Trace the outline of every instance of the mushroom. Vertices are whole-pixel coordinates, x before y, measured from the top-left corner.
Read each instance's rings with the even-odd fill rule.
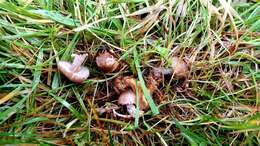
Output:
[[[114,110],[114,113],[118,116],[122,117],[127,118],[133,117],[136,110],[136,106],[135,108],[136,102],[136,94],[134,94],[138,91],[139,104],[140,110],[139,116],[141,116],[145,110],[149,107],[149,105],[142,91],[141,84],[140,82],[136,82],[136,79],[133,78],[128,76],[127,77],[123,77],[119,76],[121,77],[116,78],[114,82],[116,91],[120,94],[118,102],[119,105],[126,105],[127,109],[127,111],[129,114],[128,116],[117,113]]]
[[[167,75],[172,74],[177,78],[186,78],[188,74],[188,64],[182,59],[178,57],[175,56],[171,58],[171,68],[157,68],[153,69],[153,74],[156,76]]]
[[[119,63],[117,59],[111,54],[108,52],[107,51],[100,53],[96,58],[96,63],[99,68],[104,72],[107,73],[115,71],[119,65]]]
[[[138,91],[139,99],[139,105],[141,110],[146,110],[149,106],[149,105],[142,91],[141,83],[139,82],[140,81],[136,82],[136,79],[130,77],[126,77],[125,79],[125,83],[127,83],[130,88],[131,88],[134,93],[136,93],[136,91]],[[148,90],[150,93],[149,89]]]
[[[188,74],[188,66],[186,62],[182,59],[178,57],[172,57],[171,62],[172,63],[171,66],[173,73],[173,75],[179,78],[186,78]]]
[[[87,55],[86,54],[82,55],[78,55],[76,54],[72,63],[71,62],[63,61],[58,61],[57,64],[59,71],[63,73],[69,80],[74,82],[77,83],[81,83],[89,77],[89,69],[83,66],[82,65]]]
[[[149,105],[142,91],[141,83],[135,79],[129,76],[124,77],[120,76],[121,77],[117,77],[114,82],[115,88],[115,89],[119,94],[122,93],[130,88],[135,94],[136,92],[137,90],[138,92],[140,105],[140,109],[145,110],[149,107]],[[149,89],[148,90],[150,93]]]
[[[121,93],[118,100],[118,104],[121,105],[125,105],[127,109],[127,111],[129,114],[130,115],[125,115],[117,113],[115,110],[113,110],[114,114],[120,117],[126,118],[130,118],[134,117],[134,115],[136,111],[136,106],[135,108],[136,100],[136,96],[134,92],[130,89],[127,90]],[[139,115],[139,117],[143,115],[144,112],[141,110],[140,110]],[[141,109],[141,107],[139,108]]]
[[[119,108],[119,106],[115,105],[116,104],[106,102],[103,106],[99,108],[95,108],[96,112],[100,115],[104,114],[105,113],[109,113],[113,111],[114,110],[120,109]]]

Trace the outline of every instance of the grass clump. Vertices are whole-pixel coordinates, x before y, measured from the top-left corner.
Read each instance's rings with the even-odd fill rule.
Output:
[[[0,1],[0,118],[0,144],[70,145],[93,145],[97,144],[124,145],[179,145],[258,145],[260,141],[260,106],[260,74],[259,70],[260,58],[260,3],[256,1],[228,1],[224,0],[214,1],[199,0],[157,1],[138,0],[122,1],[112,1],[64,0],[50,1],[36,0],[32,1],[18,0]],[[113,80],[120,75],[132,75],[141,82],[143,91],[149,102],[150,108],[141,118],[133,120],[116,117],[110,112],[100,115],[96,112],[98,108],[108,108],[117,104],[118,95],[113,88]],[[160,67],[171,67],[170,56],[177,56],[184,59],[189,66],[189,73],[186,79],[182,80],[171,76],[165,76],[153,95],[149,96],[146,83],[149,69]],[[57,71],[57,60],[71,60],[72,53],[87,53],[88,57],[84,64],[90,69],[90,78],[80,85],[72,83]],[[122,62],[119,69],[113,73],[105,74],[96,67],[95,60],[96,55],[106,48]]]

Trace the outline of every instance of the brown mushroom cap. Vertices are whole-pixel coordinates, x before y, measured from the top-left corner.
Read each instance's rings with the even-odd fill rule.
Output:
[[[172,57],[171,63],[172,62],[171,66],[173,71],[173,73],[176,77],[183,78],[187,77],[188,73],[188,66],[186,62],[182,59],[181,59],[178,57]]]
[[[73,63],[72,63],[65,61],[59,61],[57,64],[59,70],[70,80],[77,83],[81,83],[89,77],[89,69],[85,67],[81,66],[86,56],[87,55],[76,55],[74,59]]]
[[[96,63],[99,68],[103,71],[107,73],[110,72],[112,72],[116,70],[119,64],[117,59],[112,55],[106,51],[107,52],[101,53],[96,57]]]

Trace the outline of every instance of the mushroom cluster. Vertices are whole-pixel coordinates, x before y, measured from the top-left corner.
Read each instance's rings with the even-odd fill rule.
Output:
[[[140,110],[139,115],[140,117],[146,109],[149,107],[148,103],[142,91],[141,85],[140,82],[133,78],[129,76],[124,77],[120,76],[121,77],[117,77],[114,81],[114,85],[115,89],[120,95],[119,94],[118,104],[124,106],[126,106],[127,110],[127,111],[129,115],[124,115],[120,114],[115,111],[114,110],[115,115],[126,118],[130,118],[134,117],[135,111],[136,113],[136,109],[137,99],[139,102],[139,106]],[[139,96],[136,96],[136,92],[137,94]]]
[[[114,107],[113,110],[114,114],[120,117],[127,118],[133,118],[136,112],[137,102],[138,100],[139,112],[139,117],[143,115],[144,111],[148,109],[149,105],[144,95],[142,90],[141,83],[134,78],[130,76],[118,76],[114,81],[114,87],[115,91],[119,94],[118,104],[126,107],[128,115],[121,114],[117,112]],[[171,68],[155,68],[151,69],[149,74],[146,78],[146,82],[148,91],[151,96],[161,82],[164,75],[169,75],[169,74],[173,75],[177,78],[186,78],[188,73],[188,66],[186,62],[182,59],[178,57],[171,57]],[[84,55],[74,55],[73,62],[63,61],[58,61],[57,64],[59,70],[71,81],[77,83],[81,83],[88,78],[90,73],[88,68],[82,65],[87,55],[83,54]],[[101,70],[105,73],[109,73],[113,72],[117,70],[120,64],[117,58],[113,56],[109,51],[103,51],[97,55],[96,59],[96,63],[100,70]],[[109,109],[102,110],[101,108],[100,114]]]
[[[82,66],[83,63],[87,55],[87,54],[80,55],[76,54],[74,55],[74,59],[72,63],[67,61],[58,61],[57,64],[59,71],[65,75],[70,81],[77,83],[81,83],[89,77],[89,69],[86,67]],[[110,73],[114,71],[118,68],[119,64],[118,60],[113,55],[106,51],[103,52],[98,54],[98,55],[96,58],[96,63],[100,70],[101,70],[105,73]]]

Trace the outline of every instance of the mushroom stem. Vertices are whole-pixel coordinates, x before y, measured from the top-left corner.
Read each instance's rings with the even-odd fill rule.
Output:
[[[133,117],[134,117],[136,110],[137,112],[135,105],[131,104],[130,104],[126,106],[127,108],[127,112]],[[143,111],[141,109],[138,114],[139,116],[139,117],[143,115]]]
[[[126,106],[127,108],[127,113],[128,111],[129,115],[124,115],[117,112],[115,111],[117,110],[113,109],[114,116],[115,114],[116,116],[129,119],[129,118],[133,118],[135,114],[136,110],[135,105],[131,104],[130,104]],[[142,116],[144,112],[141,110],[140,110],[138,114],[139,114],[138,117],[141,117]]]
[[[104,113],[107,113],[112,111],[115,110],[119,109],[119,107],[106,107],[104,108],[97,108],[95,109],[98,114],[101,115]]]
[[[173,70],[170,68],[163,68],[159,67],[161,68],[156,68],[154,69],[155,71],[164,75],[169,75],[173,73]]]
[[[172,74],[172,72],[173,72],[171,68],[164,68],[162,71],[163,74],[166,75]]]
[[[129,119],[134,117],[131,115],[124,115],[117,112],[115,111],[117,110],[113,109],[113,114],[119,117],[120,117],[124,118]]]
[[[131,104],[130,104],[125,107],[127,107],[127,111],[130,115],[134,116],[136,110],[135,105]]]
[[[81,66],[85,59],[87,55],[88,54],[84,54],[80,55],[76,54],[73,61],[72,66],[72,68],[71,68],[73,72],[78,72],[80,70]]]

